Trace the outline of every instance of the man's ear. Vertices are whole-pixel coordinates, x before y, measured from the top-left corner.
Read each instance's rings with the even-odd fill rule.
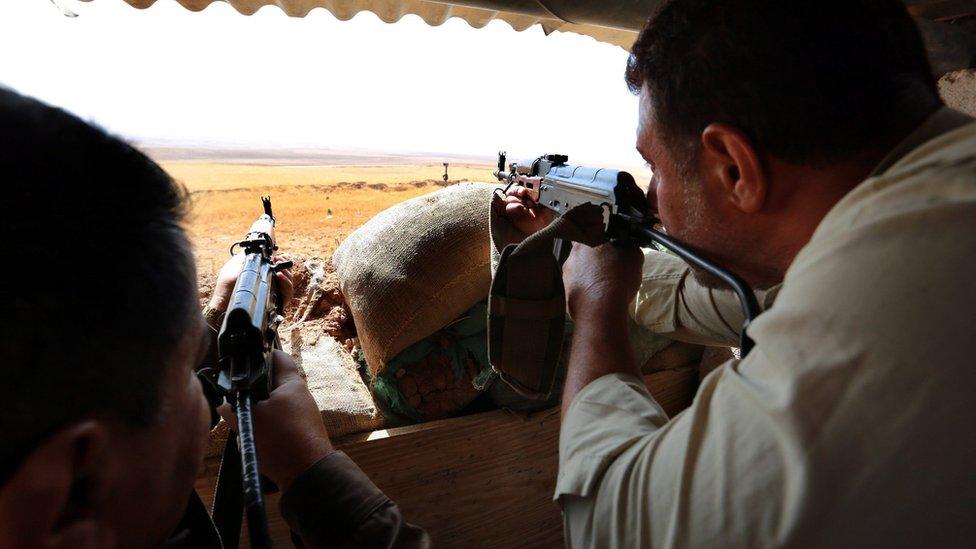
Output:
[[[706,173],[721,184],[730,202],[743,213],[755,213],[762,209],[768,190],[768,183],[763,165],[756,150],[749,139],[740,131],[728,125],[713,123],[704,129],[701,136],[703,148],[702,166]]]
[[[87,420],[65,427],[48,437],[28,454],[19,467],[0,489],[0,548],[14,547],[77,548],[111,547],[115,546],[115,530],[105,519],[103,510],[108,491],[106,469],[108,458],[108,430],[105,424],[96,420]]]

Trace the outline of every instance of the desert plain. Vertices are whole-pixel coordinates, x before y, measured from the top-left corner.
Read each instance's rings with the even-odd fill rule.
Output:
[[[208,293],[216,272],[228,257],[230,245],[243,237],[251,223],[261,212],[260,196],[271,195],[277,222],[277,239],[282,252],[307,258],[316,257],[327,259],[346,236],[379,212],[399,202],[437,190],[447,184],[463,181],[490,181],[493,168],[488,158],[310,150],[232,150],[143,146],[144,150],[189,191],[190,205],[187,225],[198,267],[202,293]],[[443,181],[444,162],[449,162],[447,183]]]

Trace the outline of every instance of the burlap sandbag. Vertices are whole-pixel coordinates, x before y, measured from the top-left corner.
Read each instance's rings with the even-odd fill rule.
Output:
[[[355,323],[360,343],[370,370],[376,375],[403,349],[442,328],[487,296],[491,281],[491,271],[488,241],[488,206],[494,184],[472,183],[453,185],[432,193],[403,202],[380,213],[347,237],[333,255],[333,262]]]
[[[359,373],[355,362],[350,354],[338,341],[327,335],[306,340],[301,329],[295,328],[283,337],[281,341],[283,350],[292,356],[306,381],[330,436],[334,438],[345,435],[384,428],[384,419]],[[227,423],[223,421],[211,432],[206,456],[216,458],[222,453],[228,432]]]
[[[383,418],[359,373],[354,359],[341,343],[329,336],[318,337],[311,341],[304,341],[302,329],[294,329],[283,343],[284,350],[292,355],[303,374],[329,433],[333,437],[377,429],[383,427]]]

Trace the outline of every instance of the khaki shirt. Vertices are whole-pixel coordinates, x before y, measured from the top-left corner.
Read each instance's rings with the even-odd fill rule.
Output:
[[[576,396],[563,419],[559,452],[560,465],[555,498],[563,507],[567,543],[574,547],[711,547],[794,546],[817,547],[970,546],[976,538],[976,313],[976,122],[945,108],[934,115],[829,212],[787,272],[774,304],[747,329],[757,345],[746,359],[729,361],[704,379],[691,407],[670,420],[637,378],[616,373],[593,381]],[[734,344],[742,315],[732,294],[705,290],[670,256],[654,253],[646,258],[644,284],[634,305],[634,317],[649,328],[694,341]]]

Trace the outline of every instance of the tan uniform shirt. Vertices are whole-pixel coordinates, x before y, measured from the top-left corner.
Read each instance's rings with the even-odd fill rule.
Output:
[[[669,420],[637,377],[615,374],[593,381],[576,396],[563,420],[560,441],[560,466],[555,498],[563,507],[567,542],[572,547],[709,547],[795,546],[818,547],[970,546],[976,538],[976,309],[976,123],[944,108],[914,133],[875,172],[831,209],[788,271],[774,303],[747,330],[757,345],[745,360],[731,360],[704,379],[692,407]],[[645,281],[634,307],[635,318],[652,329],[693,340],[732,344],[741,315],[734,297],[697,286],[682,266],[666,256],[645,261]]]

